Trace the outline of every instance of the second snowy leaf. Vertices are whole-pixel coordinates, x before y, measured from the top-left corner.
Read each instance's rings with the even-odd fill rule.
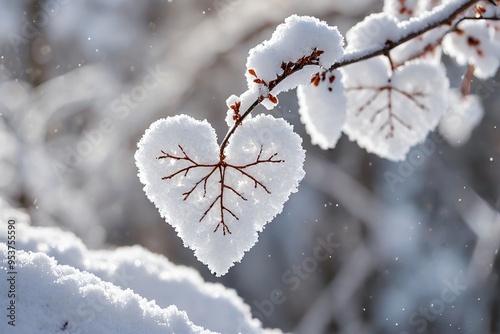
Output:
[[[425,139],[429,131],[434,129],[442,116],[446,112],[448,103],[449,82],[442,67],[420,62],[415,62],[399,67],[392,72],[389,62],[385,58],[379,57],[371,60],[348,66],[344,69],[345,86],[347,98],[347,120],[343,130],[349,137],[369,152],[394,161],[404,160],[409,149]]]

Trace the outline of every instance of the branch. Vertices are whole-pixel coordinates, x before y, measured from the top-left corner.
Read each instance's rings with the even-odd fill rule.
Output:
[[[383,55],[388,55],[391,50],[398,46],[442,25],[446,24],[451,26],[456,17],[471,6],[481,0],[468,0],[457,3],[450,4],[422,19],[409,19],[403,27],[409,32],[398,40],[392,42],[383,47],[374,49],[368,52],[365,50],[358,51],[345,54],[342,58],[328,69],[324,72],[330,72],[336,69],[378,56]],[[220,154],[221,160],[224,160],[224,151],[231,137],[242,122],[267,96],[259,96],[247,109],[244,113],[240,115],[235,123],[227,133],[220,146]],[[311,65],[317,65],[317,61],[313,63],[303,62],[299,60],[291,70],[285,71],[268,85],[268,93],[271,93],[275,87],[289,76],[301,70],[306,66]],[[315,52],[320,51],[315,49],[309,57],[313,56]]]

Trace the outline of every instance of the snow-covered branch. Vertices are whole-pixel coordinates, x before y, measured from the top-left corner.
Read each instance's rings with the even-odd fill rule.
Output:
[[[500,43],[497,39],[496,20],[499,16],[494,5],[476,0],[461,0],[440,5],[430,11],[407,7],[394,15],[390,11],[370,15],[346,33],[347,48],[338,29],[316,18],[292,15],[278,26],[270,38],[249,51],[245,74],[248,89],[239,96],[232,95],[225,101],[228,107],[225,119],[229,129],[219,146],[214,130],[208,123],[196,121],[186,116],[176,116],[154,122],[139,143],[136,159],[140,178],[146,193],[165,219],[173,225],[187,246],[193,249],[198,258],[219,275],[224,273],[257,241],[257,233],[282,210],[283,204],[296,189],[304,174],[302,167],[304,156],[301,141],[286,122],[269,116],[252,118],[251,112],[260,104],[270,110],[279,104],[279,93],[297,88],[301,118],[313,143],[324,149],[334,148],[342,132],[369,152],[394,161],[404,160],[411,147],[423,141],[429,132],[435,129],[450,108],[449,99],[453,96],[445,68],[440,59],[441,51],[455,57],[458,63],[470,65],[471,73],[464,79],[470,82],[472,75],[484,78],[494,74],[499,66]],[[461,106],[470,105],[473,111],[478,109],[474,99],[461,96],[456,98]],[[229,245],[235,249],[229,256],[220,249]],[[221,227],[222,233],[207,239],[204,233],[217,232]],[[282,181],[278,184],[273,184],[277,178]]]

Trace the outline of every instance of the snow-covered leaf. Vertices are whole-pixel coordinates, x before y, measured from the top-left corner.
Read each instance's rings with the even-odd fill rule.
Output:
[[[500,44],[495,38],[495,29],[490,29],[491,23],[484,21],[466,21],[461,24],[457,30],[445,36],[443,40],[443,51],[456,60],[459,65],[474,65],[474,75],[479,78],[484,79],[490,78],[496,74],[500,61]]]
[[[234,263],[240,261],[245,253],[255,244],[258,238],[258,232],[281,211],[290,194],[297,191],[298,184],[304,175],[303,164],[305,153],[301,145],[302,140],[285,120],[262,115],[244,121],[232,137],[221,157],[215,132],[208,122],[195,120],[184,115],[159,120],[152,124],[139,143],[135,158],[146,194],[159,210],[161,215],[174,227],[186,246],[194,250],[196,257],[219,276],[225,274]]]
[[[247,69],[246,76],[248,88],[263,97],[262,105],[271,110],[278,102],[276,96],[281,92],[287,91],[308,82],[313,74],[324,68],[328,68],[343,55],[343,38],[337,29],[314,17],[292,15],[286,19],[284,23],[278,26],[270,39],[265,41],[250,50],[246,65]],[[272,88],[272,96],[268,95]],[[304,67],[299,72],[295,70]]]
[[[412,146],[424,140],[428,132],[435,128],[439,120],[447,108],[447,96],[449,84],[443,68],[425,63],[412,63],[398,68],[392,73],[389,63],[383,58],[379,57],[371,60],[352,65],[345,68],[344,74],[347,99],[347,119],[344,130],[351,140],[357,141],[358,145],[375,154],[393,160],[403,160],[406,154]]]
[[[307,133],[311,136],[311,142],[318,145],[323,149],[327,149],[334,148],[341,134],[346,117],[346,99],[342,82],[342,73],[336,70],[330,73],[322,73],[313,78],[313,82],[306,86],[299,86],[297,90],[298,101],[300,106],[299,111],[301,116],[301,120],[305,125]]]
[[[484,113],[480,99],[477,95],[469,95],[463,96],[459,90],[450,90],[450,100],[448,112],[444,115],[439,124],[439,131],[450,144],[454,146],[459,146],[467,142],[473,129],[478,125],[482,118]]]

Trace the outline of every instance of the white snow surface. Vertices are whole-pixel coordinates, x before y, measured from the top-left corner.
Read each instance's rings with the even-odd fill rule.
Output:
[[[474,75],[481,79],[487,79],[495,75],[498,69],[500,62],[500,43],[496,39],[494,26],[490,29],[489,23],[485,21],[466,21],[461,23],[459,27],[461,31],[460,33],[455,32],[451,33],[444,37],[443,42],[443,52],[455,59],[459,65],[474,65]]]
[[[429,131],[433,130],[448,106],[447,98],[449,83],[442,67],[416,61],[400,67],[391,73],[389,64],[384,58],[378,57],[367,61],[348,66],[344,70],[344,83],[347,94],[347,120],[343,130],[351,140],[355,141],[369,152],[394,161],[404,160],[410,148],[425,139]]]
[[[275,96],[282,92],[295,88],[299,85],[308,83],[312,75],[318,72],[323,68],[328,68],[336,62],[343,55],[343,38],[336,27],[331,27],[325,22],[313,17],[292,15],[276,28],[271,38],[258,45],[249,51],[246,67],[247,67],[246,76],[249,89],[256,92],[265,97],[269,93],[265,85],[253,82],[256,78],[247,71],[253,69],[258,77],[268,83],[283,73],[282,63],[297,62],[300,58],[310,55],[314,49],[323,51],[319,58],[319,66],[311,65],[288,77],[275,87],[271,93]],[[271,109],[276,105],[266,98],[262,103],[267,109]]]
[[[483,108],[479,96],[475,95],[469,95],[463,96],[458,88],[450,91],[450,102],[448,112],[444,115],[439,124],[439,131],[447,141],[449,143],[454,146],[460,146],[468,141],[473,130],[480,122],[484,114]]]
[[[88,250],[81,240],[72,233],[63,231],[56,227],[35,227],[29,225],[29,217],[13,208],[0,208],[0,218],[4,221],[11,219],[16,220],[16,248],[25,252],[22,256],[32,259],[36,257],[42,262],[33,265],[32,271],[38,271],[38,275],[43,277],[43,281],[28,281],[33,287],[25,290],[24,283],[18,289],[24,299],[17,304],[25,308],[28,301],[32,308],[40,308],[44,300],[61,299],[60,303],[66,302],[67,309],[76,309],[77,314],[55,310],[62,305],[56,304],[49,311],[61,316],[53,316],[48,313],[43,318],[37,319],[52,326],[44,332],[53,333],[50,329],[54,326],[62,327],[67,319],[69,333],[78,332],[76,328],[81,328],[81,333],[133,333],[134,326],[130,331],[111,327],[112,323],[124,317],[143,325],[142,332],[155,334],[160,328],[163,332],[190,333],[206,332],[233,333],[239,332],[250,333],[280,333],[279,330],[262,329],[260,321],[251,317],[250,309],[235,292],[218,283],[204,282],[198,272],[191,268],[175,265],[162,256],[150,252],[140,246],[122,247],[112,250]],[[92,281],[96,291],[103,287],[104,293],[95,298],[104,297],[126,303],[130,299],[139,302],[145,310],[132,315],[115,305],[109,304],[86,302],[84,291],[88,281]],[[43,269],[51,267],[46,273],[54,272],[61,281],[68,280],[59,272],[63,272],[83,283],[75,291],[55,293],[51,289],[61,289],[58,285],[46,289],[52,276],[45,276]],[[141,314],[150,310],[161,315],[170,313],[177,323],[186,322],[185,327],[193,330],[170,329],[157,322],[155,317],[141,319]],[[102,324],[102,331],[91,331],[92,327],[87,327],[87,321],[100,322],[99,315],[107,307],[112,307],[115,313],[107,316],[112,320],[107,324]],[[19,325],[28,326],[39,326],[38,322],[23,320],[18,312]],[[7,229],[3,227],[0,231],[0,246],[7,242]],[[35,333],[32,327],[19,327],[19,333]],[[18,277],[26,277],[24,269],[18,269]],[[47,290],[43,296],[33,290]],[[151,320],[152,325],[148,328],[146,322]],[[151,302],[142,301],[143,297]],[[1,300],[8,300],[3,295]],[[74,296],[66,296],[71,292]],[[8,289],[2,289],[2,294]],[[6,269],[3,263],[2,270]]]
[[[35,253],[16,250],[16,275],[7,274],[7,245],[0,242],[0,256],[2,260],[0,267],[4,277],[15,277],[15,299],[8,298],[8,290],[6,286],[6,279],[2,279],[2,288],[0,292],[0,298],[3,302],[15,300],[15,326],[10,326],[4,318],[0,325],[1,333],[90,333],[201,333],[214,333],[193,324],[185,313],[172,306],[162,309],[153,301],[148,301],[128,289],[124,290],[89,273],[80,271],[70,266],[58,265],[57,261],[43,253]]]
[[[258,241],[258,234],[282,209],[290,194],[297,191],[298,184],[304,176],[303,165],[305,153],[301,146],[302,140],[293,130],[292,126],[282,119],[276,119],[271,116],[259,115],[247,120],[236,130],[225,150],[225,167],[219,166],[219,148],[215,131],[207,121],[198,121],[184,114],[155,121],[140,140],[135,157],[140,180],[144,185],[144,191],[168,223],[174,227],[185,246],[192,249],[199,260],[204,263],[218,276],[224,275]],[[156,159],[163,155],[162,151],[183,159]],[[224,228],[220,225],[222,216],[231,233],[223,234]],[[161,179],[196,164],[196,168],[185,170],[169,179]],[[224,189],[221,181],[224,174]],[[181,146],[189,159],[183,154]]]
[[[324,150],[334,148],[342,133],[342,128],[346,119],[346,106],[347,102],[342,81],[342,75],[340,71],[336,70],[328,74],[325,79],[320,82],[318,86],[312,84],[299,86],[297,92],[299,107],[299,112],[302,122],[305,126],[307,132],[311,137],[311,142]],[[329,81],[332,76],[334,78],[332,82]]]

